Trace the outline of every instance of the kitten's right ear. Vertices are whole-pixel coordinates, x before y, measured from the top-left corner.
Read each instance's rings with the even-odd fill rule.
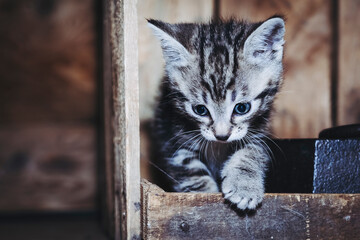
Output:
[[[250,62],[256,64],[267,64],[271,61],[282,61],[284,40],[285,28],[284,20],[279,17],[275,17],[269,19],[261,24],[254,32],[252,32],[245,42],[244,46],[244,50],[245,58]]]
[[[163,52],[164,57],[168,67],[170,66],[175,67],[183,67],[188,65],[191,55],[185,47],[174,37],[176,33],[176,25],[165,23],[161,21],[151,19],[147,21],[149,26],[153,31],[154,35],[158,37],[160,41]]]

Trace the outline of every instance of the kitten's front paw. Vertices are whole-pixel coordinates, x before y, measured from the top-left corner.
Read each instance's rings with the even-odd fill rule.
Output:
[[[261,202],[263,198],[264,193],[264,189],[263,184],[261,180],[239,181],[237,178],[235,179],[228,176],[223,179],[222,185],[222,193],[224,194],[224,198],[237,206],[241,210],[249,209],[251,210],[256,208]]]

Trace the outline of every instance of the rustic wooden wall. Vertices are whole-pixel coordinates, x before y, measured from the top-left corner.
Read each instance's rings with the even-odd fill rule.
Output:
[[[66,126],[57,124],[52,126],[46,125],[33,125],[29,127],[8,126],[0,128],[0,157],[1,161],[0,180],[0,212],[19,211],[37,211],[35,210],[48,211],[93,210],[95,203],[94,195],[96,186],[95,170],[95,132],[94,127],[88,124],[80,125],[79,124]]]
[[[338,64],[338,87],[337,92],[338,98],[337,113],[338,111],[337,120],[339,125],[358,123],[360,122],[360,70],[359,66],[360,58],[360,1],[356,0],[350,0],[346,1],[339,1],[339,6],[338,39],[339,43]]]
[[[96,70],[95,45],[96,41],[94,0],[73,1],[69,0],[0,0],[0,211],[21,210],[89,210],[94,208],[96,181],[95,171],[96,147]]]
[[[0,105],[0,124],[24,124],[46,122],[56,122],[93,121],[95,117],[95,81],[94,77],[95,71],[95,49],[94,43],[95,37],[93,0],[76,1],[66,0],[62,1],[56,0],[32,0],[28,1],[22,0],[17,1],[1,0],[0,4],[0,54],[1,58],[0,77]]]

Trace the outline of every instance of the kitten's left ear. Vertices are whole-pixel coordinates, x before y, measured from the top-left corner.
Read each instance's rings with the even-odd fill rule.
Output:
[[[154,35],[158,37],[160,41],[163,52],[164,58],[167,63],[167,67],[182,67],[188,65],[191,55],[181,42],[175,37],[178,33],[178,26],[160,21],[151,19],[147,21],[154,34]]]
[[[282,60],[284,40],[285,28],[284,20],[278,17],[274,17],[276,18],[271,18],[263,23],[249,36],[245,42],[244,47],[244,54],[246,59],[251,63],[256,64],[269,63],[269,61],[280,61]]]

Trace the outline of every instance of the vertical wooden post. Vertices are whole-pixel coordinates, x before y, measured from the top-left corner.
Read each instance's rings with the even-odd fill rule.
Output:
[[[104,224],[112,239],[140,239],[140,176],[139,161],[140,157],[139,134],[139,96],[137,38],[137,18],[136,1],[130,0],[104,0],[103,5],[103,17],[104,21],[103,36],[103,75],[104,139],[104,174],[105,186],[99,186],[102,192]]]

